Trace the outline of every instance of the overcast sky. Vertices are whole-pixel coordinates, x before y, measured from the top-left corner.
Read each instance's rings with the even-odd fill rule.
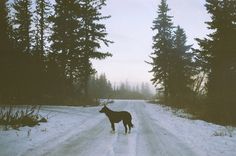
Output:
[[[105,73],[108,79],[113,82],[129,81],[134,83],[141,82],[150,82],[152,75],[148,72],[151,68],[151,66],[145,63],[144,60],[150,61],[149,56],[152,51],[152,39],[153,33],[151,29],[152,25],[152,22],[157,15],[157,7],[160,3],[160,0],[107,0],[107,6],[103,8],[104,15],[111,15],[111,18],[103,22],[106,24],[109,39],[115,42],[115,43],[103,49],[112,53],[113,57],[100,61],[94,61],[94,67],[97,69],[98,73]],[[198,47],[193,38],[204,38],[208,32],[207,26],[204,22],[209,20],[210,18],[204,6],[205,0],[166,0],[171,10],[169,13],[173,16],[174,25],[180,25],[186,32],[188,39],[188,44],[194,44],[194,47]]]

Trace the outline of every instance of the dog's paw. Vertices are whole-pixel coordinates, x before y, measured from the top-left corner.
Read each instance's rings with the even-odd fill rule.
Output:
[[[110,132],[111,134],[115,134],[115,131],[111,130]]]

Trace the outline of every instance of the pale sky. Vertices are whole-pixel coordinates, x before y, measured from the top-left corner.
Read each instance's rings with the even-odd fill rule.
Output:
[[[103,49],[112,53],[114,56],[105,60],[93,61],[94,67],[97,69],[98,73],[105,73],[108,79],[112,82],[128,81],[133,83],[146,82],[150,82],[152,75],[148,72],[152,67],[143,61],[150,61],[149,56],[152,52],[152,37],[154,33],[151,31],[152,22],[157,15],[157,6],[160,4],[160,0],[107,0],[107,6],[103,8],[104,15],[111,15],[111,18],[104,21],[106,25],[109,39],[115,42],[108,47]],[[180,25],[186,32],[188,39],[188,44],[194,44],[194,47],[198,47],[193,38],[204,38],[208,32],[207,25],[203,22],[209,21],[210,17],[207,13],[204,5],[206,0],[167,0],[170,10],[171,8],[170,15],[174,16],[173,21],[175,26]]]

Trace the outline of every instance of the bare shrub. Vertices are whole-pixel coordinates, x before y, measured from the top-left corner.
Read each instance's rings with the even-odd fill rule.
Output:
[[[47,122],[47,119],[39,114],[40,106],[36,105],[18,106],[11,105],[9,106],[0,106],[0,126],[4,126],[4,130],[5,128],[6,130],[10,128],[18,129],[20,127],[24,126],[28,126],[32,127],[39,124],[39,122]]]

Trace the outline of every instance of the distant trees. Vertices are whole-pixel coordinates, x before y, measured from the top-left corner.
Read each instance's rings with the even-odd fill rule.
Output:
[[[88,89],[88,96],[97,98],[98,100],[99,98],[106,99],[113,98],[113,90],[111,82],[108,80],[107,79],[105,74],[101,74],[100,76],[96,75],[92,75],[90,78],[88,85],[89,86]]]
[[[175,31],[172,21],[172,17],[168,15],[169,10],[166,0],[162,0],[160,5],[158,7],[158,17],[154,19],[152,30],[156,33],[153,37],[153,47],[152,47],[154,51],[151,56],[152,61],[150,64],[152,65],[152,69],[153,70],[149,71],[153,73],[152,83],[159,87],[160,91],[163,91],[164,97],[164,101],[167,103],[180,103],[186,100],[187,96],[185,96],[191,92],[191,86],[193,82],[192,77],[194,75],[193,68],[193,55],[189,51],[191,47],[190,45],[186,45],[186,36],[183,29],[178,26]]]
[[[1,65],[0,100],[1,103],[19,103],[34,102],[39,103],[43,102],[56,103],[67,103],[68,99],[74,103],[78,103],[87,98],[88,82],[90,77],[95,71],[92,66],[91,59],[102,59],[112,55],[107,52],[99,52],[102,43],[108,46],[112,42],[106,39],[107,34],[105,28],[107,27],[101,22],[111,16],[102,16],[101,8],[106,5],[105,0],[56,0],[53,8],[48,0],[36,0],[33,4],[31,0],[16,0],[12,3],[5,0],[0,2],[0,7],[1,41],[1,56],[0,60]],[[9,3],[10,9],[7,8]],[[75,86],[79,83],[79,87]]]
[[[235,98],[236,88],[236,47],[235,43],[236,39],[236,1],[228,0],[217,1],[211,0],[207,0],[205,5],[208,12],[211,16],[211,21],[207,22],[208,26],[213,32],[209,34],[207,38],[201,39],[197,39],[200,49],[195,51],[198,53],[197,57],[201,63],[201,67],[203,71],[207,74],[207,82],[206,86],[207,90],[207,98],[206,102],[208,107],[209,113],[213,119],[222,122],[225,120],[232,122],[236,117],[236,102]]]
[[[123,83],[121,83],[121,84],[115,87],[114,88],[113,94],[113,98],[118,99],[151,99],[153,95],[150,89],[148,84],[146,83],[137,84],[136,86],[133,86],[127,82]]]
[[[118,85],[114,85],[113,87],[113,91],[112,98],[117,99],[150,99],[154,96],[153,95],[148,83],[144,83],[133,85],[131,85],[127,80],[126,82],[122,82]]]
[[[147,83],[143,83],[133,86],[128,82],[123,82],[118,85],[112,85],[110,81],[106,78],[105,74],[101,74],[100,76],[96,75],[92,75],[89,82],[88,94],[90,97],[94,97],[98,99],[100,98],[105,99],[151,99],[153,95],[149,87],[149,84]]]

